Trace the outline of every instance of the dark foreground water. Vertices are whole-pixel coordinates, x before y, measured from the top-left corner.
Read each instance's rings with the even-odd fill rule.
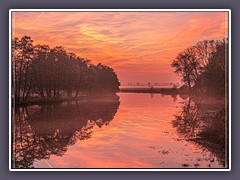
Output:
[[[32,106],[25,108],[21,107],[15,109],[15,115],[13,119],[13,126],[12,130],[13,134],[13,157],[12,166],[15,168],[27,168],[31,167],[38,168],[223,168],[227,166],[225,140],[226,129],[225,124],[225,112],[220,103],[216,104],[201,105],[200,101],[188,97],[155,95],[147,94],[119,93],[119,100],[104,99],[104,100],[99,99],[86,102],[67,102],[59,104],[44,106]],[[218,137],[213,141],[214,136]]]

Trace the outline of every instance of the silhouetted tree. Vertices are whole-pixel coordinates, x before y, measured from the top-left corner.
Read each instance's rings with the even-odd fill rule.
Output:
[[[116,74],[113,69],[107,66],[100,63],[96,66],[92,65],[93,66],[90,66],[95,75],[95,83],[92,85],[94,86],[93,91],[104,92],[111,92],[115,93],[119,91],[119,89],[120,83]]]
[[[196,45],[189,48],[178,54],[178,55],[173,61],[171,65],[175,70],[173,71],[180,76],[182,80],[189,88],[191,90],[203,92],[209,92],[214,89],[222,92],[225,87],[225,62],[227,59],[226,53],[228,49],[227,39],[221,40],[206,40],[197,42]]]
[[[13,39],[12,44],[12,55],[13,67],[14,75],[13,73],[14,81],[15,97],[18,102],[22,96],[23,101],[24,100],[28,97],[28,96],[32,86],[31,73],[31,69],[30,67],[32,62],[33,54],[33,46],[31,38],[27,36],[25,36],[20,39],[16,38]]]
[[[219,97],[224,97],[226,89],[225,84],[227,82],[226,73],[226,64],[228,57],[228,43],[226,39],[223,40],[216,45],[216,50],[209,59],[208,67],[207,65],[205,69],[205,70],[202,74],[199,84],[204,90],[206,93],[218,96]]]
[[[174,72],[181,76],[183,82],[188,85],[189,89],[192,89],[192,87],[195,83],[196,82],[199,75],[199,67],[200,69],[199,63],[195,55],[195,53],[194,48],[189,48],[179,54],[173,61],[171,65],[171,66],[175,68],[175,70]]]
[[[71,52],[67,52],[62,46],[58,46],[51,48],[47,45],[33,45],[33,42],[30,37],[25,36],[20,39],[16,38],[12,40],[13,79],[15,94],[15,102],[28,101],[29,95],[38,96],[42,99],[58,99],[65,93],[70,97],[74,91],[76,97],[78,96],[80,91],[85,92],[89,92],[99,93],[106,92],[115,93],[119,91],[120,84],[116,74],[113,69],[104,64],[92,65],[89,59],[84,59]]]

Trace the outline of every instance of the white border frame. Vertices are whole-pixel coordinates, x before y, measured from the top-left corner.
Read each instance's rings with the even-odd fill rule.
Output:
[[[231,10],[229,9],[10,9],[9,12],[9,171],[231,171]],[[12,145],[11,140],[12,128],[11,130],[12,114],[12,103],[11,99],[12,93],[12,60],[11,56],[12,52],[11,53],[12,29],[12,12],[42,12],[40,11],[51,12],[90,12],[109,12],[107,11],[116,12],[172,12],[228,12],[228,32],[229,38],[228,36],[229,48],[228,50],[229,54],[228,61],[229,65],[228,70],[228,75],[229,79],[228,90],[229,96],[228,101],[229,107],[228,105],[229,111],[229,131],[228,135],[229,139],[229,144],[228,151],[229,157],[228,168],[214,169],[190,169],[186,168],[180,169],[169,168],[155,169],[150,168],[142,169],[114,168],[115,169],[92,169],[88,168],[84,169],[74,169],[70,168],[64,169],[59,168],[59,169],[55,168],[51,169],[52,168],[46,169],[15,169],[11,167]]]

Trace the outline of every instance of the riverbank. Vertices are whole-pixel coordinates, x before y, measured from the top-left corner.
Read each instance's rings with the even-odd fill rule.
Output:
[[[97,101],[111,102],[118,101],[120,97],[115,94],[92,94],[90,95],[81,95],[77,97],[65,97],[51,98],[47,98],[31,97],[27,100],[24,101],[22,100],[15,102],[14,106],[20,106],[18,107],[24,106],[39,105],[56,104],[62,103],[68,101],[78,101],[82,102]],[[11,101],[14,102],[14,101],[15,100]]]
[[[139,87],[141,88],[122,88],[121,87],[120,92],[135,93],[156,93],[168,95],[179,94],[188,94],[189,92],[189,90],[185,88],[182,87],[178,88],[163,88],[143,87],[145,88]]]

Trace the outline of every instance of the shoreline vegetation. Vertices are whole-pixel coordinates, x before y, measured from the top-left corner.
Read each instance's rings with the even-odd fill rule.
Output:
[[[179,88],[174,86],[171,88],[156,88],[152,87],[148,88],[142,88],[130,89],[120,88],[120,83],[117,75],[111,67],[100,63],[96,65],[92,64],[90,60],[79,57],[72,52],[68,52],[61,46],[57,46],[52,48],[47,45],[39,45],[41,44],[34,45],[31,37],[25,36],[21,38],[14,38],[12,42],[13,80],[13,85],[14,93],[11,95],[15,106],[20,106],[41,105],[59,103],[66,101],[87,101],[94,97],[95,99],[101,96],[110,98],[116,99],[115,97],[116,93],[121,92],[146,93],[160,93],[166,95],[189,94],[189,88],[185,85]]]
[[[50,104],[61,103],[67,101],[82,101],[82,102],[94,100],[97,101],[112,101],[119,100],[119,97],[115,94],[117,93],[97,93],[91,94],[83,92],[79,92],[79,94],[77,97],[73,96],[67,97],[69,96],[59,97],[46,98],[34,97],[29,97],[28,100],[24,100],[20,99],[19,101],[15,101],[15,105],[18,106],[22,106],[41,105]],[[144,93],[153,94],[174,95],[180,95],[178,94],[190,95],[190,91],[189,90],[186,86],[183,86],[179,88],[172,87],[174,88],[156,88],[152,87],[148,88],[120,88],[119,92],[122,93]]]
[[[14,38],[12,42],[12,56],[14,77],[13,82],[14,94],[12,94],[15,104],[18,105],[47,104],[73,100],[82,100],[92,96],[102,96],[114,94],[119,92],[138,93],[159,93],[165,95],[190,94],[199,94],[212,95],[218,98],[224,98],[225,92],[225,60],[226,54],[225,50],[228,45],[227,39],[219,40],[206,40],[197,42],[194,46],[190,47],[179,53],[170,66],[174,67],[174,72],[179,75],[183,84],[181,87],[174,86],[171,88],[162,88],[151,86],[148,88],[120,88],[120,83],[116,73],[111,67],[100,63],[96,65],[92,64],[91,61],[85,58],[78,57],[75,53],[66,51],[62,46],[57,46],[52,48],[47,45],[34,45],[31,37],[25,36],[21,38]]]
[[[45,104],[74,100],[85,100],[89,97],[108,96],[112,96],[118,92],[119,90],[120,83],[116,73],[112,68],[106,65],[99,63],[95,65],[88,59],[77,56],[75,53],[66,51],[62,46],[57,46],[52,48],[47,45],[39,45],[41,44],[34,45],[31,37],[25,36],[21,38],[14,38],[12,41],[12,55],[13,81],[12,81],[14,92],[13,90],[12,98],[16,105],[22,105]]]
[[[179,88],[174,87],[170,88],[158,88],[150,87],[130,88],[120,88],[120,92],[137,93],[151,93],[156,94],[171,95],[186,94],[190,94],[190,92],[188,88],[188,87],[184,85]]]
[[[79,101],[83,102],[90,101],[94,99],[96,101],[112,101],[119,100],[119,97],[114,93],[106,93],[96,94],[78,93],[80,94],[76,97],[67,97],[69,96],[61,97],[46,98],[34,97],[29,97],[28,100],[23,100],[15,101],[15,106],[22,106],[41,105],[45,105],[50,104],[61,103],[67,101]],[[189,92],[186,88],[186,90],[179,88],[120,88],[120,93],[145,93],[154,94],[173,95],[177,95],[182,94],[189,95]]]

